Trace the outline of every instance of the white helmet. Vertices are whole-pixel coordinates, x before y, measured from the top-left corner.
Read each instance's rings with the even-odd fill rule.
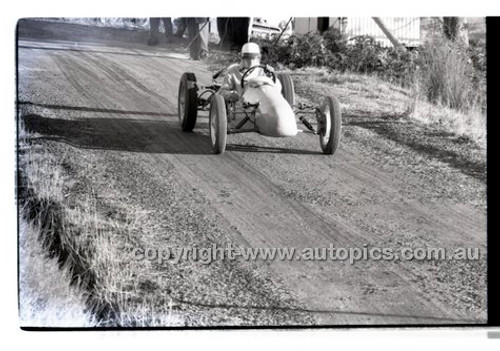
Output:
[[[241,56],[244,57],[251,57],[260,56],[260,48],[258,44],[251,42],[249,42],[244,44],[241,50]]]

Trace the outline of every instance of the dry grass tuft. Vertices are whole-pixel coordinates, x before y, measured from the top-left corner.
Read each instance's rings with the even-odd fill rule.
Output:
[[[128,284],[137,281],[129,254],[126,249],[131,232],[142,230],[147,222],[147,213],[131,207],[124,209],[123,221],[107,217],[99,213],[96,195],[91,191],[75,198],[71,193],[71,187],[75,182],[74,176],[68,175],[68,169],[73,161],[71,155],[59,155],[44,144],[33,142],[33,137],[21,127],[19,137],[19,158],[20,250],[19,274],[20,324],[26,327],[41,327],[150,326],[184,326],[184,320],[174,312],[169,296],[164,296],[163,303],[146,298],[137,300],[140,295],[139,287]]]
[[[457,43],[452,42],[439,36],[436,36],[426,42],[421,51],[421,58],[420,71],[418,75],[420,89],[422,93],[430,102],[460,111],[468,111],[476,109],[477,106],[482,106],[485,98],[484,91],[481,87],[481,80],[478,78],[470,56],[466,48]]]
[[[98,325],[98,322],[92,314],[86,311],[85,298],[85,293],[70,284],[70,271],[68,267],[60,268],[56,259],[48,258],[45,250],[37,238],[41,229],[22,220],[20,224],[19,240],[20,244],[19,251],[19,291],[20,307],[19,312],[20,324],[25,327],[90,327]]]

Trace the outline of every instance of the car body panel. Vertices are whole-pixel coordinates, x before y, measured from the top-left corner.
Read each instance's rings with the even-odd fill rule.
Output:
[[[275,84],[270,77],[263,76],[249,79],[245,88],[242,98],[243,103],[258,105],[255,117],[255,125],[258,132],[263,135],[275,137],[285,137],[294,136],[298,133],[296,120],[293,110],[281,93],[281,85],[278,80]]]

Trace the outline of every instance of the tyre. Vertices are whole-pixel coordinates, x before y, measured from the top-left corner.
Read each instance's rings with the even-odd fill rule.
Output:
[[[209,116],[209,130],[212,146],[212,150],[214,154],[219,154],[224,152],[226,147],[227,133],[227,117],[226,106],[224,98],[220,94],[215,94],[212,99],[210,111]]]
[[[197,117],[198,108],[196,80],[195,74],[186,72],[182,75],[179,86],[178,99],[178,113],[179,121],[182,131],[189,132],[193,130],[195,126]]]
[[[334,154],[338,147],[340,142],[341,132],[342,117],[339,100],[333,96],[328,96],[321,109],[321,116],[318,120],[318,127],[320,143],[323,153],[331,155]]]
[[[293,107],[295,103],[295,95],[293,82],[289,74],[287,73],[276,73],[276,75],[280,82],[282,86],[282,94],[287,101],[293,109]]]

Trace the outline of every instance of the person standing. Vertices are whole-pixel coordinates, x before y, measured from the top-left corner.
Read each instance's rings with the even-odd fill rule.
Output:
[[[249,41],[249,33],[250,17],[217,17],[217,28],[219,36],[221,40],[220,44],[223,48],[227,49],[231,49],[240,48]]]
[[[171,18],[162,18],[155,17],[149,18],[150,28],[150,35],[147,44],[151,46],[158,45],[159,43],[159,31],[160,21],[163,21],[165,30],[165,34],[167,42],[169,42],[173,35],[173,31]]]
[[[175,36],[179,38],[180,39],[182,39],[187,29],[187,18],[179,17],[181,18],[178,18],[174,21],[176,25],[177,29]]]
[[[209,18],[204,18],[197,17],[195,18],[186,18],[187,23],[189,39],[190,47],[190,56],[193,60],[197,60],[204,59],[208,56],[209,48],[208,50],[209,34]]]

